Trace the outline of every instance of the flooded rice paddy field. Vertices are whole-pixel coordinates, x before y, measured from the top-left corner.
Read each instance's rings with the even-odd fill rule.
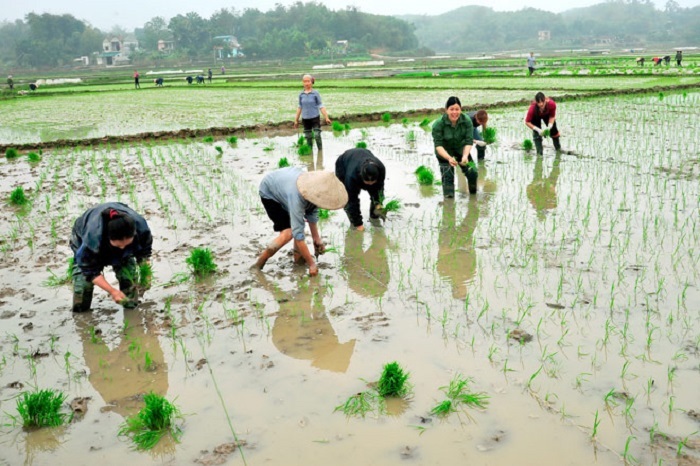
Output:
[[[415,125],[394,124],[339,133],[324,132],[324,153],[297,157],[292,136],[201,144],[132,145],[46,151],[40,164],[2,160],[1,196],[22,185],[33,201],[25,214],[4,206],[0,226],[1,408],[8,424],[20,389],[55,387],[73,397],[90,397],[86,415],[64,428],[31,432],[9,425],[3,428],[1,464],[98,463],[233,464],[563,464],[700,464],[700,312],[698,308],[700,174],[699,93],[631,97],[560,104],[558,115],[564,153],[557,155],[548,143],[543,158],[519,149],[528,132],[522,123],[525,107],[490,113],[500,138],[479,166],[479,193],[470,197],[463,178],[455,201],[443,201],[440,186],[419,187],[412,172],[421,164],[437,170],[430,133]],[[284,157],[309,169],[333,169],[336,157],[362,139],[387,167],[386,196],[400,199],[404,207],[382,224],[370,223],[364,233],[351,230],[342,210],[319,223],[323,238],[334,250],[321,257],[318,277],[308,278],[305,267],[293,266],[289,246],[272,259],[262,274],[247,269],[274,233],[257,197],[258,181]],[[90,204],[117,199],[144,213],[154,233],[155,284],[137,310],[125,311],[97,291],[91,314],[70,314],[71,287],[42,287],[52,271],[61,274],[70,254],[67,242],[73,220]],[[151,390],[175,401],[185,414],[182,443],[162,442],[154,453],[138,453],[116,435],[121,423],[141,407],[139,395]],[[388,403],[386,413],[347,418],[333,409],[377,380],[385,363],[397,361],[409,372],[414,394],[406,403]],[[471,409],[440,419],[429,412],[445,396],[440,390],[458,373],[472,378],[471,389],[490,395],[487,409]],[[203,282],[177,280],[192,247],[211,247],[219,268],[216,277]],[[245,455],[224,446],[234,441],[234,430]],[[145,371],[146,352],[155,366]],[[367,218],[368,198],[363,194],[363,214]]]

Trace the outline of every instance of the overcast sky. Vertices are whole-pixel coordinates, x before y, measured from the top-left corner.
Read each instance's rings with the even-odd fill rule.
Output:
[[[199,1],[181,0],[29,0],[3,0],[3,5],[0,9],[0,17],[4,21],[12,21],[23,18],[28,12],[59,14],[71,14],[79,19],[86,20],[94,26],[107,31],[116,24],[128,30],[139,27],[155,16],[163,16],[167,20],[176,15],[194,11],[208,19],[212,13],[222,8],[235,8],[239,10],[254,8],[264,11],[274,8],[275,4],[289,5],[295,2],[290,0],[203,0]],[[422,14],[434,15],[443,13],[468,4],[490,6],[499,11],[518,10],[526,6],[550,11],[559,12],[572,8],[588,6],[601,2],[603,0],[561,0],[557,2],[550,0],[530,0],[526,2],[511,0],[501,0],[495,8],[493,1],[472,0],[442,0],[435,3],[424,0],[325,0],[320,2],[332,9],[343,9],[350,5],[356,7],[362,12],[385,15]],[[700,4],[700,0],[675,0],[683,7],[692,7]],[[658,9],[664,8],[666,0],[653,0]]]

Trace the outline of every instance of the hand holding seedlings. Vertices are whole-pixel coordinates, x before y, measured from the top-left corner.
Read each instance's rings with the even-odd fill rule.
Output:
[[[351,224],[360,231],[364,230],[363,225],[359,196],[362,190],[368,191],[372,206],[381,206],[386,172],[384,164],[369,150],[362,148],[355,148],[346,151],[336,160],[335,169],[336,176],[343,184],[348,194],[348,201],[345,211]],[[370,211],[370,218],[376,218],[375,208]]]
[[[324,243],[322,242],[314,242],[314,251],[317,259],[319,255],[323,255],[326,251],[326,248]]]
[[[387,217],[386,212],[381,204],[377,204],[374,208],[372,212],[372,213],[375,217],[380,219],[384,221],[386,221]]]

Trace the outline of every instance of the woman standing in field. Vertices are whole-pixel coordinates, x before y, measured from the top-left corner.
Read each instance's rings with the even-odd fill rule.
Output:
[[[309,146],[313,148],[313,140],[315,139],[318,150],[322,150],[320,114],[323,114],[326,124],[332,124],[325,107],[322,102],[320,94],[312,88],[315,81],[311,75],[307,74],[302,77],[303,90],[299,95],[298,106],[294,122],[294,128],[298,127],[300,116],[304,129],[304,135]]]
[[[525,120],[525,125],[533,131],[533,137],[536,147],[537,155],[543,155],[543,137],[551,136],[556,151],[561,151],[560,134],[556,125],[556,104],[552,99],[545,96],[543,92],[538,92],[535,97],[528,110]]]
[[[70,243],[74,256],[72,273],[74,294],[72,308],[73,312],[82,312],[90,310],[95,285],[109,293],[114,302],[121,304],[126,308],[137,307],[138,293],[134,281],[136,274],[137,264],[147,264],[152,253],[152,235],[146,220],[126,205],[118,202],[109,202],[92,207],[77,219],[73,227]],[[112,287],[106,280],[102,272],[105,266],[112,266],[119,283],[119,290]]]
[[[473,126],[470,118],[462,113],[462,107],[459,98],[453,96],[448,99],[445,106],[445,113],[433,124],[432,133],[436,156],[439,164],[442,181],[443,193],[445,198],[453,198],[455,189],[454,184],[454,167],[460,167],[467,178],[470,194],[476,193],[478,173],[476,166],[470,154],[473,143]]]

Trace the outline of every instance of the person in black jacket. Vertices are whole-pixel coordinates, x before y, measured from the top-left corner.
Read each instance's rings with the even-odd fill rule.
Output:
[[[119,303],[126,307],[135,307],[138,299],[138,292],[134,284],[137,264],[147,263],[152,253],[152,235],[146,220],[126,205],[118,202],[109,202],[92,207],[77,219],[73,227],[70,244],[74,257],[72,274],[74,291],[72,312],[84,312],[90,310],[93,292],[95,285],[109,293],[114,302]],[[106,280],[102,273],[105,266],[112,266],[119,282],[119,290],[111,286]]]
[[[369,193],[371,201],[370,218],[377,218],[384,217],[382,206],[383,193],[386,171],[382,162],[367,149],[355,148],[344,152],[336,161],[335,174],[344,185],[348,194],[348,202],[345,207],[345,211],[352,225],[359,231],[364,231],[363,220],[360,209],[359,195],[361,190],[365,190]]]

